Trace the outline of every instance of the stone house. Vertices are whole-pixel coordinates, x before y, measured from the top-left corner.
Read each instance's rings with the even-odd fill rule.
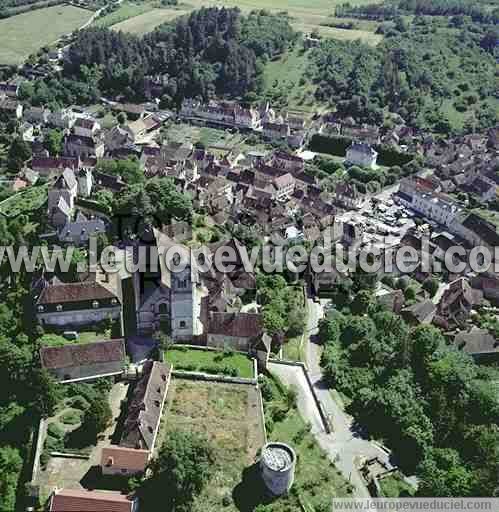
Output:
[[[126,418],[124,422],[122,437],[120,443],[120,447],[143,450],[153,453],[170,381],[171,373],[171,366],[165,363],[149,360],[143,365],[142,375],[135,387],[128,406]]]
[[[101,461],[100,465],[102,470],[102,474],[108,476],[132,476],[138,474],[144,473],[150,457],[150,452],[147,450],[130,448],[111,445],[113,446],[102,448]]]
[[[84,159],[92,157],[101,158],[104,156],[105,148],[104,142],[97,136],[88,137],[80,135],[71,135],[66,136],[64,139],[64,151],[67,156],[72,156]]]
[[[42,107],[32,107],[25,110],[23,116],[26,121],[32,124],[37,125],[41,125],[43,126],[47,124],[50,118],[51,112],[48,108]]]
[[[4,100],[0,99],[0,115],[6,118],[10,118],[21,119],[23,115],[23,105],[19,101],[10,99],[6,97]]]
[[[58,237],[59,241],[77,246],[87,244],[91,236],[96,236],[106,232],[106,225],[103,219],[99,218],[87,218],[82,212],[78,212],[75,221],[70,221],[61,228],[58,233]]]
[[[287,123],[283,123],[265,122],[263,125],[263,135],[265,139],[270,140],[276,140],[285,139],[291,135],[290,127]]]
[[[262,337],[263,333],[263,325],[261,315],[256,313],[240,313],[210,312],[208,316],[208,325],[206,326],[207,344],[209,347],[220,348],[228,348],[239,351],[248,352],[254,343]]]
[[[59,157],[37,156],[33,156],[31,163],[31,168],[40,174],[40,176],[47,177],[53,174],[59,175],[61,173],[67,168],[77,171],[80,166],[80,159],[73,157]]]
[[[48,371],[60,382],[69,382],[91,380],[101,377],[121,375],[125,371],[126,361],[126,352],[123,338],[118,340],[102,341],[83,344],[71,344],[55,347],[41,347],[40,352],[41,366]]]
[[[375,169],[378,153],[368,144],[355,142],[347,149],[345,163],[347,164],[354,165],[371,169]]]
[[[478,363],[493,363],[499,361],[499,341],[494,338],[487,330],[474,327],[468,332],[461,332],[457,334],[454,340],[454,344],[459,350],[468,354]]]
[[[291,196],[294,192],[296,183],[294,178],[291,173],[287,173],[283,175],[278,177],[273,180],[273,184],[275,188],[275,198],[279,201],[285,200]]]
[[[139,501],[137,497],[129,496],[124,495],[118,492],[78,490],[68,489],[55,489],[49,500],[49,512],[67,512],[71,511],[80,512],[139,512]]]
[[[71,283],[63,283],[54,278],[49,282],[43,279],[38,284],[39,293],[35,296],[36,317],[42,326],[50,326],[63,329],[69,327],[79,327],[91,325],[110,319],[121,322],[122,309],[121,304],[121,291],[117,275],[108,275],[98,273],[90,276],[87,281]]]
[[[51,223],[55,226],[65,225],[70,219],[74,209],[74,205],[78,190],[78,184],[73,169],[66,168],[63,172],[56,180],[53,186],[49,189],[48,198],[48,216]]]
[[[62,129],[72,129],[76,121],[76,116],[74,112],[70,109],[64,109],[58,110],[51,113],[48,120],[48,123],[57,128]]]
[[[90,138],[94,137],[101,130],[101,126],[95,119],[82,117],[78,117],[75,122],[73,126],[74,133],[77,137]]]

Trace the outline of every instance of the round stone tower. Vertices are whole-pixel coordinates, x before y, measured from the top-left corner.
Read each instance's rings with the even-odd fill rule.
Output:
[[[260,462],[260,466],[263,480],[269,492],[274,496],[280,496],[288,492],[293,484],[296,460],[296,455],[293,449],[284,443],[272,442],[265,445],[262,452],[262,456]]]

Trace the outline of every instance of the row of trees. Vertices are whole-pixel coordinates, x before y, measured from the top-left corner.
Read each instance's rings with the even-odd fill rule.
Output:
[[[430,325],[410,329],[399,316],[379,308],[370,291],[364,290],[357,294],[344,313],[334,312],[320,325],[320,336],[325,345],[323,364],[328,381],[352,400],[349,410],[373,437],[385,439],[400,457],[400,466],[410,472],[415,471],[420,480],[419,494],[423,496],[495,496],[499,491],[497,487],[499,434],[499,402],[491,383],[499,377],[495,369],[478,367],[470,357],[447,345],[439,331]]]

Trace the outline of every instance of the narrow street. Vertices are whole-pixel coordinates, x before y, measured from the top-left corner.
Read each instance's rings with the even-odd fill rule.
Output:
[[[320,445],[328,454],[330,458],[354,488],[354,496],[362,498],[370,496],[358,469],[359,462],[376,456],[385,462],[389,462],[389,455],[377,445],[366,439],[357,431],[352,417],[348,415],[334,398],[323,379],[323,374],[320,364],[322,348],[317,342],[318,326],[320,320],[324,315],[324,304],[319,304],[308,298],[307,304],[308,308],[307,329],[305,339],[305,350],[309,375],[316,394],[330,420],[333,430],[332,434],[327,434],[320,419],[320,415],[307,382],[300,367],[271,363],[269,367],[270,371],[278,375],[285,384],[296,386],[298,393],[298,408],[303,417],[311,423],[313,432]]]

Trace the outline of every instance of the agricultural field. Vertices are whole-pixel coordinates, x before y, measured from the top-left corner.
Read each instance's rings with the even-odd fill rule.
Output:
[[[259,394],[253,386],[227,384],[186,380],[175,378],[170,385],[163,421],[158,444],[172,431],[197,432],[207,436],[214,448],[216,460],[213,477],[193,503],[192,512],[219,512],[223,510],[229,512],[241,510],[234,502],[237,491],[241,486],[242,472],[255,462],[258,450],[264,445],[264,437]]]
[[[180,16],[188,13],[191,9],[179,7],[177,8],[151,8],[146,10],[138,15],[129,16],[126,20],[118,23],[112,26],[113,30],[121,31],[138,35],[142,35],[152,31],[158,26],[162,24],[170,21]]]
[[[93,25],[100,27],[110,27],[122,23],[131,18],[137,17],[153,9],[152,3],[137,3],[128,1],[122,3],[117,10],[99,18],[94,21]]]
[[[91,17],[93,13],[88,10],[66,5],[58,5],[17,15],[0,21],[0,64],[18,64],[42,47],[51,44],[64,34],[69,34],[86,23]]]
[[[366,43],[375,45],[381,40],[381,36],[374,33],[377,26],[375,22],[355,20],[356,29],[349,30],[326,26],[336,21],[349,21],[344,19],[340,20],[334,18],[334,6],[343,2],[343,0],[277,0],[271,4],[266,0],[221,0],[217,2],[210,0],[188,0],[174,8],[148,9],[143,6],[148,12],[139,12],[139,4],[132,9],[129,4],[125,4],[117,11],[108,16],[113,16],[121,11],[126,16],[126,20],[113,25],[113,29],[141,35],[151,31],[161,24],[199,8],[215,6],[239,7],[244,13],[256,9],[264,9],[274,12],[286,11],[292,18],[292,24],[296,30],[309,33],[317,29],[322,37],[349,40],[363,39]],[[354,0],[351,4],[356,5],[368,3],[373,3],[368,0]],[[133,13],[133,9],[137,9],[137,14]]]

